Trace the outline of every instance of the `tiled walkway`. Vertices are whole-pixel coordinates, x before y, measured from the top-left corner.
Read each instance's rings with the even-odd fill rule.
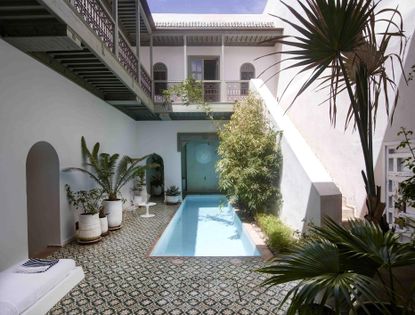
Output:
[[[113,232],[95,245],[83,246],[73,243],[68,245],[54,253],[51,257],[62,258],[73,258],[85,271],[86,278],[51,310],[50,314],[183,314],[260,314],[284,314],[284,311],[276,311],[279,302],[285,295],[287,287],[282,286],[268,290],[258,286],[266,277],[253,271],[265,264],[262,260],[254,257],[240,258],[190,257],[168,258],[153,258],[146,255],[167,224],[177,207],[160,205],[151,208],[151,212],[156,213],[156,217],[145,219],[131,213],[125,215],[123,229]],[[145,212],[140,209],[139,213]]]

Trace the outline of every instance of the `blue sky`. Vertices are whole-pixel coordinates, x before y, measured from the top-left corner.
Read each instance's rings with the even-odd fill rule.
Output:
[[[251,13],[253,14],[262,13],[267,1],[265,0],[147,0],[152,13],[235,13],[244,14]]]

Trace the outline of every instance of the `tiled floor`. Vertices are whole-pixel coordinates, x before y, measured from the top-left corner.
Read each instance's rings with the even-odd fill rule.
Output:
[[[252,271],[266,264],[259,258],[251,257],[241,258],[189,257],[167,258],[153,258],[146,255],[167,224],[177,207],[173,206],[158,205],[151,208],[151,212],[156,213],[156,217],[145,219],[131,213],[125,215],[122,229],[114,232],[95,245],[83,246],[73,243],[57,251],[50,257],[75,259],[83,268],[86,276],[84,280],[66,296],[51,310],[50,314],[208,314],[284,314],[283,310],[276,311],[278,304],[288,290],[287,286],[274,287],[268,290],[259,286],[266,276]],[[145,213],[140,208],[139,213]]]

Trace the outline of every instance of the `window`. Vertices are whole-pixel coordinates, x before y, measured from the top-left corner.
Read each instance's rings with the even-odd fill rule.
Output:
[[[243,81],[248,81],[251,79],[255,78],[255,70],[254,66],[250,63],[245,63],[241,66],[240,71],[240,80]],[[248,95],[249,91],[249,82],[242,82],[240,86],[242,96]]]
[[[188,71],[188,77],[192,78],[196,80],[203,81],[203,90],[204,100],[207,102],[220,102],[220,82],[218,82],[219,78],[219,57],[215,56],[188,56],[188,63],[189,66]]]
[[[165,64],[163,63],[155,63],[153,67],[154,90],[155,96],[161,96],[163,95],[163,91],[167,89],[168,87],[168,77],[167,68]]]

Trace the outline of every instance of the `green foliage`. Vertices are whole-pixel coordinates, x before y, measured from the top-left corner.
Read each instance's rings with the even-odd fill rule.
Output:
[[[88,191],[84,190],[73,192],[70,187],[70,186],[66,184],[65,187],[69,204],[73,206],[75,209],[83,211],[83,214],[95,214],[100,212],[102,202],[103,198],[103,193],[102,189],[98,189],[96,188]]]
[[[213,120],[214,118],[212,113],[212,109],[209,104],[205,101],[203,93],[203,83],[192,78],[188,78],[183,81],[177,84],[170,87],[166,90],[163,91],[164,101],[164,105],[170,105],[173,101],[176,96],[181,98],[184,104],[187,105],[195,104],[204,111],[209,119]]]
[[[391,314],[385,306],[389,304],[393,306],[399,305],[404,306],[409,304],[395,291],[399,284],[393,272],[396,268],[415,264],[415,251],[407,244],[401,244],[398,236],[391,231],[384,233],[378,225],[365,220],[355,220],[349,221],[350,227],[346,228],[326,218],[323,227],[311,227],[312,237],[296,245],[291,253],[276,258],[272,265],[261,269],[258,271],[272,275],[262,285],[270,286],[295,281],[295,286],[289,290],[280,306],[291,299],[287,315],[294,314],[303,307],[311,304],[328,305],[338,314],[356,314],[356,305],[359,300],[369,301],[378,303],[380,314]]]
[[[294,232],[279,219],[275,215],[271,214],[259,213],[261,214],[257,214],[255,218],[258,225],[266,236],[267,238],[267,245],[271,248],[273,252],[277,253],[281,253],[289,251],[292,248],[296,241],[293,236]]]
[[[397,135],[405,137],[397,147],[397,149],[409,149],[411,156],[404,160],[403,166],[407,168],[411,171],[413,175],[409,178],[401,182],[399,186],[397,198],[395,202],[395,207],[399,209],[404,212],[406,212],[406,206],[415,207],[415,153],[409,138],[414,134],[411,130],[407,130],[403,126]]]
[[[146,169],[142,168],[138,170],[136,175],[134,178],[134,184],[133,191],[142,191],[145,184],[145,178],[144,180],[145,174],[145,170]]]
[[[288,17],[277,17],[299,32],[296,36],[281,35],[275,39],[286,48],[283,52],[286,57],[280,63],[288,64],[280,71],[298,68],[298,72],[289,83],[298,82],[298,77],[309,71],[310,76],[305,80],[295,96],[293,102],[316,82],[319,89],[328,89],[331,122],[336,123],[338,100],[340,95],[346,94],[351,101],[338,104],[349,105],[346,118],[346,127],[350,124],[358,131],[365,163],[366,172],[362,172],[367,194],[368,219],[378,223],[383,221],[384,204],[380,197],[380,187],[375,184],[373,160],[373,133],[380,100],[384,103],[387,114],[391,113],[396,105],[398,98],[395,69],[402,69],[402,58],[404,50],[404,41],[402,16],[396,9],[378,9],[380,1],[366,0],[297,0],[296,2],[301,11],[297,11],[292,5],[292,1],[282,2],[292,15]],[[398,49],[391,49],[390,43],[399,42]],[[394,101],[390,97],[390,90],[396,90]],[[380,33],[379,28],[385,30]],[[272,65],[268,69],[276,67]]]
[[[179,187],[178,187],[174,185],[170,186],[166,191],[166,195],[169,196],[176,196],[180,195],[180,192]]]
[[[97,141],[91,152],[88,148],[84,137],[81,138],[81,144],[82,152],[87,161],[86,168],[81,168],[73,167],[65,169],[64,171],[78,171],[88,175],[97,183],[108,196],[108,200],[118,200],[118,194],[120,190],[124,185],[135,177],[143,169],[156,166],[152,165],[142,166],[137,164],[148,157],[146,156],[139,158],[132,158],[124,155],[118,163],[119,154],[115,154],[111,155],[107,153],[99,153],[100,145]]]
[[[273,206],[279,206],[280,200],[279,181],[282,158],[277,139],[280,134],[271,129],[263,113],[263,103],[252,95],[250,95],[243,100],[235,103],[234,112],[229,122],[218,131],[220,141],[218,149],[219,159],[216,168],[219,175],[219,187],[229,198],[237,201],[239,207],[248,214],[252,215],[259,210],[265,210]]]

